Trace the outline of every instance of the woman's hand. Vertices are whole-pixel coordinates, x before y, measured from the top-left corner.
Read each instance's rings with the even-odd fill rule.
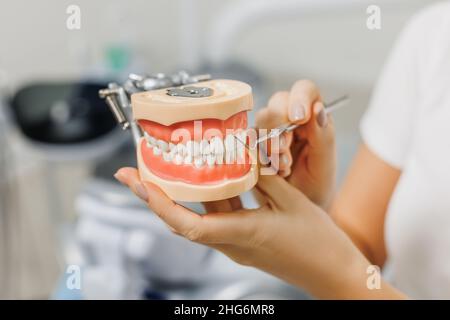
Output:
[[[303,288],[319,298],[347,298],[359,292],[360,297],[374,297],[378,292],[369,292],[366,286],[366,271],[369,264],[344,233],[335,225],[324,211],[313,203],[303,194],[279,176],[261,176],[256,188],[266,196],[267,203],[259,209],[248,210],[240,209],[240,203],[236,199],[210,203],[208,209],[216,212],[200,215],[170,200],[158,187],[150,183],[140,181],[137,170],[133,168],[122,168],[115,175],[117,179],[126,185],[148,205],[170,228],[173,232],[189,239],[209,246],[221,251],[238,263],[256,267]]]
[[[303,124],[292,132],[283,134],[279,141],[280,166],[279,175],[287,178],[287,181],[300,190],[315,203],[324,208],[328,206],[333,194],[335,184],[336,156],[335,150],[334,129],[332,119],[325,113],[323,103],[318,88],[313,82],[306,80],[300,80],[295,83],[290,92],[282,91],[275,93],[270,99],[267,107],[258,112],[256,119],[256,127],[271,129],[288,122]]]

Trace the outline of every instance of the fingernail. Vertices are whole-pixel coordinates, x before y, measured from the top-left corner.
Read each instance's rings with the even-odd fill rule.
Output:
[[[299,104],[300,105],[296,105],[290,108],[290,114],[289,116],[291,121],[298,121],[304,119],[305,115],[305,109],[303,105]]]
[[[135,185],[135,189],[136,195],[140,198],[145,201],[148,201],[148,193],[145,187],[142,183],[136,183]]]
[[[122,175],[120,172],[116,172],[113,176],[114,176],[114,178],[120,182],[120,183],[125,184],[124,179],[123,173]]]
[[[286,154],[282,154],[281,157],[281,161],[285,164],[287,165],[289,163],[289,159],[287,155]]]
[[[259,147],[259,153],[260,161],[262,165],[267,165],[271,162],[270,161],[267,151],[266,146],[264,144],[260,144]]]
[[[316,110],[316,120],[318,124],[321,128],[325,128],[327,125],[328,120],[324,108],[322,104],[317,104],[315,108]],[[320,112],[319,110],[320,108]]]

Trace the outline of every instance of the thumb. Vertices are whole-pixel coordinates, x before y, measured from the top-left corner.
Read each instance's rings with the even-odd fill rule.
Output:
[[[290,184],[283,178],[277,175],[260,175],[256,188],[263,193],[266,197],[268,201],[271,206],[275,206],[280,209],[287,209],[291,207],[295,203],[298,207],[298,202],[304,201],[308,201],[307,197],[293,186]]]

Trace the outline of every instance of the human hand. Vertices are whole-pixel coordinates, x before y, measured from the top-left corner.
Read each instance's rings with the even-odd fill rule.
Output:
[[[285,123],[292,122],[302,124],[292,132],[284,133],[280,138],[278,150],[270,150],[279,154],[280,158],[279,165],[279,175],[286,178],[291,184],[301,191],[315,203],[325,208],[331,200],[335,183],[336,159],[334,131],[334,126],[331,117],[325,113],[324,107],[319,90],[313,82],[306,80],[300,80],[293,85],[290,92],[282,91],[275,93],[270,99],[267,107],[258,112],[256,118],[256,127],[271,129]]]
[[[207,245],[222,252],[238,263],[256,267],[296,285],[304,288],[317,297],[332,298],[342,294],[342,283],[354,284],[357,277],[358,286],[365,286],[367,261],[346,236],[331,220],[323,210],[314,204],[303,194],[279,176],[261,176],[257,186],[260,192],[264,194],[267,203],[260,208],[249,210],[242,209],[239,202],[235,199],[207,204],[211,213],[200,215],[172,201],[154,184],[141,181],[137,170],[133,168],[122,168],[115,175],[117,179],[126,185],[148,205],[170,228],[173,232],[190,240]]]

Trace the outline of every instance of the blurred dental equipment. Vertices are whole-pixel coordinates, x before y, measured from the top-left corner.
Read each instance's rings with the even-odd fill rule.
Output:
[[[29,85],[19,89],[12,97],[8,114],[10,120],[28,146],[49,162],[69,162],[73,161],[97,159],[115,150],[123,139],[116,127],[112,115],[104,109],[102,100],[98,98],[97,92],[103,85],[98,83],[82,82],[68,83],[45,82]]]
[[[63,264],[60,258],[64,250],[65,235],[63,228],[70,222],[71,206],[67,205],[65,193],[76,185],[60,179],[61,172],[65,172],[64,176],[69,177],[75,166],[85,165],[107,156],[126,140],[117,128],[110,112],[104,108],[104,104],[97,93],[103,84],[85,81],[62,82],[36,81],[1,95],[0,125],[2,151],[0,156],[1,218],[2,236],[6,237],[2,244],[1,256],[3,283],[2,292],[6,297],[17,296],[21,291],[14,282],[25,281],[26,274],[23,268],[15,268],[16,264],[26,261],[36,261],[36,269],[49,265],[45,272],[39,273],[45,280],[38,280],[28,285],[31,292],[48,292],[48,289],[39,289],[37,283],[51,285],[48,278],[53,277],[50,273],[57,271],[58,264]],[[33,217],[25,217],[28,209],[32,211]],[[39,245],[35,240],[39,237]]]
[[[51,206],[52,215],[56,222],[61,221],[61,208],[58,182],[55,176],[56,166],[74,162],[93,161],[107,156],[126,140],[116,128],[111,114],[104,110],[102,101],[96,95],[102,84],[85,82],[71,83],[49,83],[43,82],[30,85],[19,89],[12,98],[8,109],[9,121],[13,124],[26,147],[31,150],[47,164],[47,171],[46,188]]]

